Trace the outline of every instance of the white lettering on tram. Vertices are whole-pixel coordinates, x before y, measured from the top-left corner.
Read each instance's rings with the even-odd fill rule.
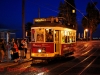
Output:
[[[47,44],[43,44],[39,45],[33,44],[34,47],[51,47]]]
[[[41,45],[39,45],[33,44],[33,46],[37,47],[41,47]]]

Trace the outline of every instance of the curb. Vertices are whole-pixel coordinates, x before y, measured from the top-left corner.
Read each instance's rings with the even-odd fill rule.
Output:
[[[26,61],[19,62],[15,62],[15,63],[11,61],[9,62],[5,62],[0,65],[0,67],[6,68],[9,67],[17,66],[17,65],[21,64],[32,61],[31,57],[30,59],[24,60]],[[10,64],[6,66],[1,66],[3,65],[7,65],[5,64]]]

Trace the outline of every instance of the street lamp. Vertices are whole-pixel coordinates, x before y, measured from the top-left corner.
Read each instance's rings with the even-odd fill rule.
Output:
[[[87,41],[88,39],[88,29],[85,29],[86,35]]]

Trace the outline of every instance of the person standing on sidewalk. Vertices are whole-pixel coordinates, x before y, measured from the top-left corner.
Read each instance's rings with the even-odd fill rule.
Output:
[[[13,55],[14,47],[13,49],[14,45],[14,41],[15,42],[14,38],[13,38],[10,43],[10,49],[11,47],[10,52],[11,56],[11,60],[13,60]]]
[[[20,55],[19,53],[20,58],[21,62],[24,57],[24,45],[23,44],[24,40],[22,39],[20,44],[19,45],[19,51]]]
[[[13,52],[13,54],[14,62],[18,62],[19,60],[19,55],[18,51],[19,53],[18,47],[15,41],[14,44],[13,48],[15,48],[15,52]]]
[[[3,62],[4,56],[5,55],[4,51],[5,47],[4,49],[5,46],[4,45],[4,40],[2,39],[0,39],[0,48],[1,58],[0,62]]]
[[[26,58],[27,54],[27,42],[25,38],[23,44],[24,45],[25,57],[23,58]]]

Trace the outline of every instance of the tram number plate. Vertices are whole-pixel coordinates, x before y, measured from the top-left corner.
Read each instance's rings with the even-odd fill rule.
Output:
[[[41,54],[41,56],[44,56],[44,54]]]
[[[44,54],[38,54],[38,56],[44,56]]]

